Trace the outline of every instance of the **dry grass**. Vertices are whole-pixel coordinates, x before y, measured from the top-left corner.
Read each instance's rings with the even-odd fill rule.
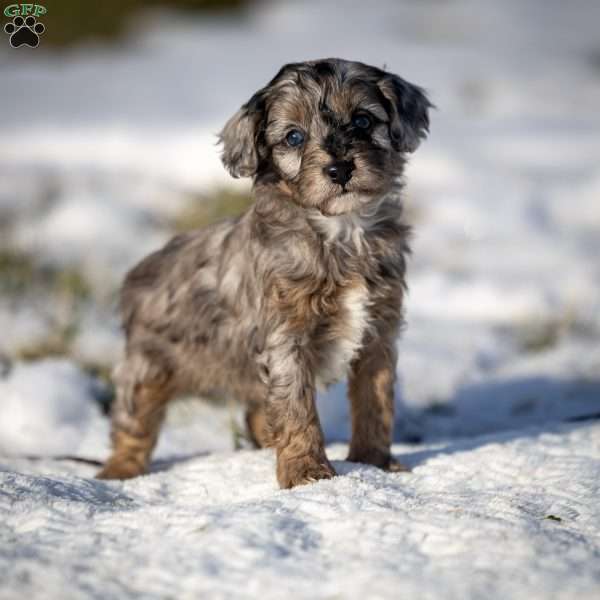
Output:
[[[228,188],[221,188],[208,195],[191,196],[184,210],[177,216],[172,225],[175,232],[180,233],[203,227],[224,218],[237,216],[246,210],[253,202],[253,197],[249,191],[240,191]]]
[[[0,249],[0,293],[9,296],[18,296],[28,293],[43,293],[59,300],[70,300],[73,304],[91,298],[91,288],[84,275],[78,269],[69,267],[65,268],[52,267],[38,263],[31,255],[9,249]]]
[[[175,10],[190,13],[225,12],[238,11],[249,4],[249,0],[104,0],[96,2],[80,0],[44,0],[43,4],[48,12],[39,19],[46,27],[43,37],[43,44],[58,47],[64,47],[83,42],[94,41],[118,41],[139,16],[149,10]]]
[[[571,335],[587,337],[591,335],[597,335],[594,326],[574,310],[569,309],[550,317],[534,319],[521,324],[516,333],[517,343],[521,351],[528,353],[544,352],[553,348],[564,338]]]

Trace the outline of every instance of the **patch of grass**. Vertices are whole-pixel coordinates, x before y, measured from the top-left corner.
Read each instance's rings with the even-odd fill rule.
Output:
[[[30,362],[55,357],[69,358],[78,363],[83,370],[97,380],[95,397],[104,412],[108,412],[114,393],[109,366],[83,363],[73,355],[73,344],[80,328],[82,311],[93,298],[93,289],[83,272],[74,267],[62,267],[40,264],[33,256],[12,249],[0,248],[0,294],[8,299],[10,304],[26,302],[45,313],[49,320],[51,326],[46,334],[33,340],[24,341],[20,347],[12,348],[10,355],[5,361],[0,359],[0,372],[10,368],[10,361],[15,360]]]
[[[92,297],[92,287],[83,273],[73,266],[65,268],[41,264],[36,261],[34,257],[22,252],[0,248],[0,294],[8,299],[9,303],[29,303],[37,310],[44,311],[50,322],[50,331],[43,337],[22,345],[11,353],[12,358],[27,361],[38,360],[49,357],[70,356],[73,342],[78,332],[82,310]]]
[[[175,232],[180,233],[203,227],[224,218],[238,216],[248,208],[254,201],[252,194],[248,191],[240,191],[228,188],[216,189],[211,195],[192,196],[183,211],[174,219],[173,226]]]
[[[0,250],[0,288],[3,292],[11,294],[18,294],[23,293],[34,278],[36,270],[33,260],[29,256],[9,250]]]
[[[14,358],[25,361],[33,361],[51,357],[61,357],[70,355],[71,348],[71,344],[75,336],[77,329],[74,324],[69,324],[63,327],[58,327],[46,337],[31,344],[22,346],[15,351]]]
[[[31,255],[11,249],[0,248],[0,293],[12,296],[19,296],[29,293],[42,293],[63,299],[68,299],[74,303],[89,299],[92,292],[91,287],[83,273],[73,267],[61,268],[39,264]]]
[[[54,276],[54,288],[57,293],[79,301],[87,300],[91,297],[92,293],[91,287],[83,274],[76,269],[70,268],[56,272]]]
[[[49,11],[39,19],[46,27],[42,40],[44,44],[60,47],[68,46],[89,40],[113,41],[125,33],[129,24],[142,12],[149,9],[160,9],[179,10],[189,13],[226,12],[237,11],[251,3],[247,0],[104,0],[96,2],[77,0],[46,0],[42,3]]]
[[[531,353],[535,353],[544,351],[553,347],[557,344],[561,334],[562,326],[561,322],[548,320],[529,323],[520,331],[519,338],[519,345],[524,352]]]
[[[586,337],[597,334],[597,330],[594,324],[585,320],[574,310],[566,310],[551,317],[535,319],[522,324],[516,332],[517,344],[523,352],[530,353],[544,352],[556,346],[561,339],[569,335],[576,335]]]

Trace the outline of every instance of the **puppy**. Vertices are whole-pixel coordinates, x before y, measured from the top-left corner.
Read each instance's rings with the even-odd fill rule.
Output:
[[[145,472],[169,399],[184,393],[228,393],[245,402],[247,426],[257,445],[276,448],[278,484],[284,489],[336,475],[326,456],[322,431],[315,405],[315,390],[348,376],[352,431],[348,460],[394,470],[403,469],[390,455],[394,417],[395,343],[401,326],[408,230],[401,217],[400,182],[407,155],[415,150],[428,131],[430,104],[423,90],[390,73],[354,61],[328,59],[286,65],[227,122],[219,137],[223,147],[222,162],[234,177],[253,177],[255,202],[245,214],[178,237],[140,263],[126,276],[120,305],[127,339],[125,359],[115,370],[116,396],[112,417],[113,453],[97,477],[125,479]]]

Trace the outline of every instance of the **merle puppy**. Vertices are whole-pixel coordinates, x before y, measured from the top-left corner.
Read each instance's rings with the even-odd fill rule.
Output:
[[[395,342],[401,325],[408,229],[401,218],[400,181],[407,154],[415,150],[428,131],[430,103],[422,89],[378,68],[338,58],[286,65],[229,120],[220,134],[223,163],[234,177],[253,177],[255,202],[245,214],[178,237],[140,263],[127,275],[122,292],[121,306],[127,341],[125,358],[115,370],[117,396],[113,411],[113,453],[97,477],[125,479],[145,472],[169,400],[178,394],[226,392],[246,403],[248,428],[257,445],[276,448],[278,484],[286,489],[336,475],[324,450],[323,435],[315,405],[315,388],[348,376],[352,423],[349,460],[393,470],[403,469],[390,455],[394,417],[393,394],[396,360]]]

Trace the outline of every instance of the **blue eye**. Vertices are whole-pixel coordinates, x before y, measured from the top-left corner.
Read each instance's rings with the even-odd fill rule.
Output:
[[[357,114],[352,119],[352,125],[357,128],[365,130],[371,128],[371,119],[367,115],[361,114]]]
[[[286,140],[289,146],[296,147],[300,145],[304,142],[304,135],[301,131],[297,130],[291,130],[286,136]]]

